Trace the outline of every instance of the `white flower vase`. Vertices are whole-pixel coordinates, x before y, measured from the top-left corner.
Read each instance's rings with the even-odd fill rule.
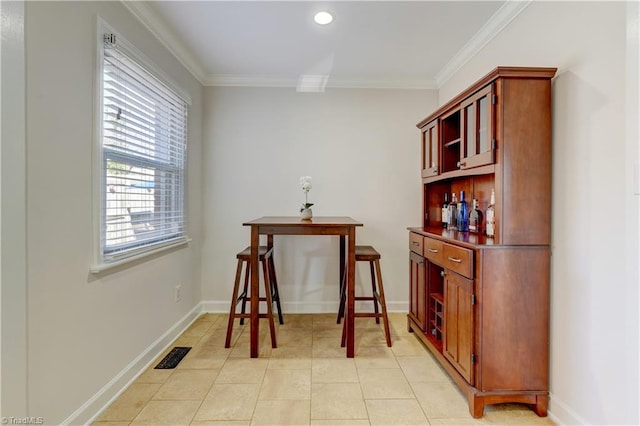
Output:
[[[311,219],[313,215],[312,212],[311,208],[303,208],[300,214],[301,219],[306,220],[307,220]]]

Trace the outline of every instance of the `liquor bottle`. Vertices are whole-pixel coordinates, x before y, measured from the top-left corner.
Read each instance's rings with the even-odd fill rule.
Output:
[[[490,203],[486,211],[486,235],[492,238],[495,234],[495,193],[492,188],[491,198],[490,199]]]
[[[446,229],[448,225],[449,221],[448,215],[449,211],[448,207],[449,203],[448,198],[448,193],[444,193],[444,201],[442,205],[441,215],[442,217],[442,227]]]
[[[483,213],[478,208],[478,200],[473,198],[472,203],[472,209],[469,215],[469,231],[472,232],[482,233]]]
[[[460,191],[460,201],[458,204],[458,214],[457,227],[459,231],[465,232],[469,232],[469,213],[468,206],[465,199],[465,191]]]
[[[448,206],[449,211],[448,218],[449,222],[448,223],[448,229],[452,230],[456,230],[457,228],[457,201],[456,194],[452,192],[452,197],[451,201]]]

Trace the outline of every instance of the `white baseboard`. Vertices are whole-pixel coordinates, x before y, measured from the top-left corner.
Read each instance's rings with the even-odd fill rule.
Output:
[[[282,309],[283,313],[299,314],[320,313],[336,313],[338,309],[338,301],[318,302],[286,302],[282,301]],[[210,313],[229,313],[230,302],[227,300],[223,301],[202,301],[202,311]],[[401,302],[387,302],[387,312],[408,312],[408,301]],[[369,309],[366,302],[358,302],[362,304],[362,308],[356,308],[356,312],[359,310],[366,313]]]
[[[202,312],[202,303],[201,302],[177,322],[130,363],[118,374],[85,403],[60,424],[62,425],[81,424],[90,424],[125,390],[130,386],[132,382],[150,366],[152,362],[176,340],[195,320]]]
[[[565,403],[559,399],[552,393],[550,393],[549,398],[548,417],[555,423],[559,425],[587,425],[588,423],[583,419]]]

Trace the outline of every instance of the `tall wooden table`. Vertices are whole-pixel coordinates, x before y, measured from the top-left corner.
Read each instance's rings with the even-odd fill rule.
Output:
[[[347,306],[345,318],[346,324],[346,351],[349,358],[354,357],[354,318],[353,314],[355,301],[355,255],[356,227],[364,225],[349,217],[314,217],[308,220],[304,220],[297,217],[262,217],[242,224],[251,227],[251,259],[250,263],[251,273],[251,295],[257,295],[259,290],[258,259],[259,235],[268,235],[268,245],[273,245],[273,235],[340,235],[340,281],[346,265],[347,277]],[[259,347],[259,297],[251,297],[250,304],[250,355],[253,359],[258,357]]]

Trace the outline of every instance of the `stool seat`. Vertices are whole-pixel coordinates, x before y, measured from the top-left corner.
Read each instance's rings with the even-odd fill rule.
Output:
[[[354,318],[365,317],[375,318],[378,325],[381,317],[383,319],[386,342],[388,347],[392,346],[388,322],[388,318],[384,293],[380,263],[381,255],[374,247],[367,245],[355,245],[355,262],[368,262],[370,266],[372,296],[354,296],[354,301],[373,301],[374,313],[365,313],[353,312]],[[344,316],[346,301],[346,270],[342,280],[340,292],[341,292],[340,304],[337,321],[339,323]],[[346,323],[343,327],[341,346],[344,347],[346,338],[345,327]]]
[[[250,245],[243,250],[241,252],[237,253],[236,258],[240,260],[246,261],[250,261],[251,249]],[[267,254],[268,248],[267,246],[259,246],[258,248],[258,252],[259,260],[263,260],[266,254]]]
[[[355,248],[355,255],[356,261],[373,261],[381,259],[381,255],[371,246],[357,245]]]
[[[235,255],[238,261],[228,322],[227,331],[225,342],[225,349],[230,347],[234,321],[237,317],[240,319],[240,325],[242,325],[245,319],[249,319],[252,315],[246,312],[247,302],[251,300],[253,296],[249,294],[251,247],[249,246]],[[256,296],[259,302],[266,302],[267,308],[267,313],[258,313],[258,318],[268,318],[272,345],[273,349],[277,347],[275,332],[274,317],[272,306],[275,301],[280,324],[284,324],[282,314],[273,258],[273,249],[266,246],[258,246],[258,260],[262,267],[262,272],[264,283],[265,297]],[[244,283],[242,292],[239,296],[241,278],[243,266],[245,270]],[[241,313],[236,313],[236,306],[241,303]]]

